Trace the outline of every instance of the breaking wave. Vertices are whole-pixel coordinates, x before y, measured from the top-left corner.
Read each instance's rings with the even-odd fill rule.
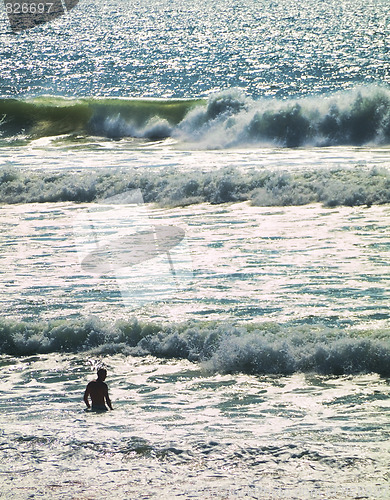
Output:
[[[187,359],[201,364],[206,371],[225,373],[272,374],[289,374],[295,372],[312,372],[337,375],[373,372],[390,377],[390,350],[389,331],[359,332],[348,330],[331,329],[322,325],[281,325],[269,323],[239,327],[223,323],[202,323],[162,325],[140,322],[135,319],[108,324],[95,319],[80,321],[57,321],[50,323],[31,323],[0,320],[0,353],[19,356],[42,353],[92,351],[96,354],[122,353],[126,355],[141,356],[152,355],[158,357]]]
[[[390,172],[386,169],[377,168],[367,169],[361,167],[306,170],[289,172],[266,170],[244,172],[237,168],[227,168],[209,172],[195,171],[182,171],[175,169],[135,169],[117,170],[103,169],[96,172],[64,172],[58,173],[35,171],[23,171],[10,167],[0,168],[0,203],[59,202],[63,201],[84,202],[92,202],[131,190],[140,189],[145,203],[156,203],[162,206],[181,206],[206,202],[214,204],[233,202],[248,201],[257,206],[286,206],[301,205],[317,202],[329,207],[341,205],[354,206],[390,203]]]
[[[129,137],[156,139],[170,137],[205,148],[221,148],[260,144],[266,144],[286,147],[379,144],[390,145],[390,90],[373,87],[338,94],[293,100],[252,99],[239,90],[232,89],[212,95],[207,99],[185,99],[181,100],[159,99],[71,99],[44,97],[27,100],[0,99],[0,138],[33,138],[66,134],[76,134],[99,136],[115,139]]]
[[[174,126],[181,122],[190,109],[202,101],[196,100],[119,99],[68,99],[56,97],[41,97],[23,101],[15,99],[0,99],[0,137],[23,137],[34,138],[54,136],[66,134],[83,134],[101,136],[110,138],[131,137],[160,138],[169,136]]]

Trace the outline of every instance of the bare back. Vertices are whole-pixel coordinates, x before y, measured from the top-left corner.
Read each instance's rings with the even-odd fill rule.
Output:
[[[84,394],[84,400],[88,408],[90,407],[88,399],[90,396],[92,403],[92,409],[105,409],[106,402],[110,409],[112,409],[111,402],[108,393],[108,388],[106,383],[98,379],[89,383],[88,384]]]
[[[87,390],[91,398],[92,402],[92,406],[101,406],[105,405],[105,401],[108,394],[108,389],[107,384],[101,381],[97,380],[89,383],[87,387]]]

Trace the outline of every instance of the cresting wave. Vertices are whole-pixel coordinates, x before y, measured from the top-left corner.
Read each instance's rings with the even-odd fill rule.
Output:
[[[0,99],[0,138],[33,138],[66,134],[100,136],[117,139],[128,137],[151,139],[161,139],[169,137],[204,148],[221,148],[260,144],[294,147],[310,145],[321,146],[376,144],[390,145],[390,90],[373,87],[369,87],[353,91],[296,100],[250,99],[241,90],[231,89],[211,96],[207,99],[164,100],[160,99],[69,99],[45,97],[22,101],[14,99]]]
[[[88,171],[83,173],[66,172],[56,173],[49,172],[23,171],[10,167],[5,167],[0,170],[0,203],[6,204],[40,202],[93,202],[131,190],[140,189],[145,203],[155,203],[167,207],[182,206],[206,202],[213,204],[248,201],[257,206],[293,206],[318,202],[329,207],[342,205],[355,206],[390,203],[390,172],[386,169],[377,168],[367,169],[361,167],[349,168],[320,169],[290,172],[263,170],[244,172],[237,168],[223,168],[212,172],[192,171],[180,171],[174,168],[160,169],[132,169],[118,170],[102,169],[97,172]]]
[[[200,363],[206,371],[225,373],[270,374],[288,374],[296,372],[312,372],[337,375],[373,372],[390,377],[390,343],[388,330],[360,332],[328,328],[322,325],[279,325],[274,323],[254,324],[239,327],[230,324],[211,322],[163,325],[139,322],[135,319],[108,324],[95,319],[80,321],[59,321],[48,323],[28,323],[0,320],[0,353],[19,356],[53,352],[73,352],[88,351],[97,354],[122,353],[126,355],[141,356],[151,355],[166,358],[181,358]]]
[[[110,138],[131,137],[141,137],[153,139],[169,136],[172,127],[181,122],[190,109],[203,101],[196,100],[120,99],[68,99],[56,97],[41,97],[23,101],[14,99],[0,99],[0,137],[33,138],[56,136],[66,134],[81,134],[101,136]]]

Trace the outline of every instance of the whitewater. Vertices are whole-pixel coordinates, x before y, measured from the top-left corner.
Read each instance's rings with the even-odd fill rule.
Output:
[[[277,1],[227,0],[171,3],[167,1],[80,1],[67,15],[20,33],[12,33],[4,10],[0,22],[0,357],[2,390],[0,394],[0,498],[96,499],[109,495],[118,499],[358,499],[389,499],[390,377],[389,305],[390,129],[389,15],[387,1]],[[82,394],[100,366],[108,370],[107,382],[114,410],[103,413],[86,412]]]

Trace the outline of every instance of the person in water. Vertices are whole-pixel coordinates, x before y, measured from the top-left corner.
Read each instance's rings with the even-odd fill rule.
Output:
[[[84,401],[88,409],[92,407],[89,402],[89,397],[91,398],[93,411],[107,411],[106,403],[112,411],[111,401],[109,397],[107,384],[104,382],[107,376],[107,372],[105,368],[101,368],[97,370],[97,379],[88,383],[84,395]]]

